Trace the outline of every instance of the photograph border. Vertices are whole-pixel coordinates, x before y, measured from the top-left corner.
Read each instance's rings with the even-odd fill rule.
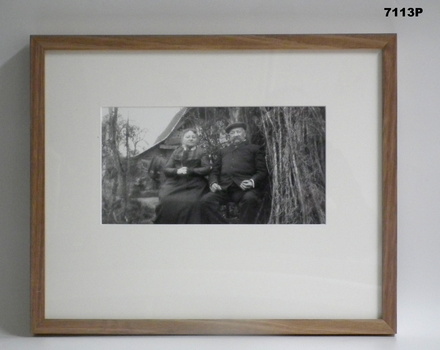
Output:
[[[31,276],[32,330],[35,335],[54,334],[162,334],[167,335],[190,334],[303,335],[394,335],[397,330],[396,319],[397,233],[397,38],[395,34],[337,34],[333,35],[273,35],[189,36],[31,36],[31,115],[32,119],[31,164]],[[324,319],[315,320],[301,319],[178,319],[150,319],[146,320],[124,319],[46,319],[45,314],[45,179],[45,54],[52,50],[82,51],[93,50],[109,51],[128,50],[137,51],[162,50],[222,51],[229,50],[307,50],[313,51],[336,50],[376,50],[382,53],[382,87],[378,86],[382,99],[382,250],[382,313],[379,319]]]

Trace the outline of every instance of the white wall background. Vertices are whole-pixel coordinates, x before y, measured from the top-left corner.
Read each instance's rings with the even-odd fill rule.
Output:
[[[440,200],[440,184],[439,139],[440,121],[437,103],[440,92],[440,3],[436,0],[415,1],[357,0],[270,0],[220,0],[214,1],[192,0],[131,1],[89,0],[68,1],[64,0],[0,0],[0,281],[0,349],[8,349],[197,349],[415,349],[440,349],[440,274],[438,270],[440,263],[440,216],[438,212]],[[394,337],[89,337],[34,338],[30,334],[29,232],[30,204],[29,178],[30,174],[29,39],[30,34],[288,34],[311,33],[387,33],[398,33],[399,113],[399,209],[398,336]],[[410,7],[417,5],[425,11],[419,18],[385,18],[383,7]]]

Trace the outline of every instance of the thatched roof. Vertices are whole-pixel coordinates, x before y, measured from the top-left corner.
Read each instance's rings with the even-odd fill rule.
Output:
[[[163,141],[165,141],[178,126],[180,121],[187,111],[187,108],[182,108],[173,118],[168,125],[164,130],[157,138],[154,145],[152,147]]]
[[[135,158],[141,158],[151,151],[153,149],[157,147],[162,143],[167,140],[167,139],[180,125],[183,117],[186,113],[187,112],[187,108],[182,108],[172,119],[168,125],[163,131],[157,138],[153,145],[141,153],[136,156]]]

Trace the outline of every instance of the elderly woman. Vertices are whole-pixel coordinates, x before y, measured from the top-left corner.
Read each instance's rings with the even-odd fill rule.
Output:
[[[176,149],[170,157],[164,168],[164,172],[166,179],[159,191],[159,204],[156,209],[155,224],[201,224],[200,207],[199,201],[202,195],[208,192],[208,183],[205,176],[209,174],[211,167],[208,157],[205,153],[198,145],[198,137],[195,130],[189,129],[182,134],[182,146]]]

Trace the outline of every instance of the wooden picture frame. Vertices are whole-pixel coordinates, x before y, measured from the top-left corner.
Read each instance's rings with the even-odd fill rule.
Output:
[[[116,334],[215,335],[236,334],[247,335],[394,335],[396,331],[397,217],[397,72],[396,63],[397,39],[395,34],[345,34],[341,35],[257,35],[217,36],[31,36],[31,56],[32,170],[31,187],[32,201],[31,268],[32,330],[35,335],[56,334],[84,334],[93,335]],[[47,318],[46,313],[46,270],[48,262],[46,252],[48,241],[46,234],[46,190],[53,185],[46,180],[46,107],[48,99],[46,92],[46,54],[57,51],[80,52],[160,52],[164,51],[223,52],[282,52],[309,52],[356,51],[375,51],[381,53],[381,87],[378,87],[382,102],[381,118],[382,136],[381,165],[382,204],[381,243],[381,308],[380,317],[372,319],[353,319],[327,318],[323,319],[281,318],[255,319],[251,317],[213,319],[209,318],[157,318],[153,319],[83,318]]]

